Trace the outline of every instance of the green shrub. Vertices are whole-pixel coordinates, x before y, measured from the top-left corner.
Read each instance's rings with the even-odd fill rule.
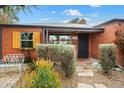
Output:
[[[75,47],[73,45],[69,45],[55,44],[39,44],[41,45],[37,45],[37,54],[39,58],[42,58],[53,61],[56,66],[58,69],[59,70],[62,72],[64,72],[65,76],[68,77],[72,76],[75,71],[75,66],[76,58]]]
[[[113,67],[114,65],[115,67],[115,63],[116,57],[115,50],[116,46],[113,44],[101,44],[99,48],[99,54],[100,52],[99,60],[100,58],[100,63],[104,72],[105,73],[109,73]]]

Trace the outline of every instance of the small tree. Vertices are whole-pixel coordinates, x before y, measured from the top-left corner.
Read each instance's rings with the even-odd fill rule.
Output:
[[[27,11],[27,13],[31,12],[31,8],[35,6],[20,5],[0,5],[0,24],[4,24],[17,23],[19,20],[18,14],[19,12],[23,12],[26,13]]]
[[[79,24],[86,24],[87,23],[85,19],[81,18],[75,18],[71,20],[67,23]]]
[[[124,30],[119,30],[121,31],[116,31],[115,34],[116,38],[115,38],[114,42],[117,46],[120,51],[124,52]]]

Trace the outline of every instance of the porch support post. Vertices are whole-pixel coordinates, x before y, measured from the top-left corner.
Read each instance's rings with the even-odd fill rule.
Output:
[[[48,36],[48,29],[46,29],[46,43],[48,44],[49,37]]]
[[[45,29],[43,29],[42,34],[42,43],[44,44],[45,33]]]

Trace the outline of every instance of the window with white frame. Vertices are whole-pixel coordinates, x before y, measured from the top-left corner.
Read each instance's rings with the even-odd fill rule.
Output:
[[[33,33],[31,32],[21,32],[21,48],[33,48]]]
[[[71,35],[70,34],[66,34],[62,35],[57,34],[55,35],[50,35],[49,40],[50,38],[50,43],[53,44],[59,44],[57,43],[66,44],[71,44]]]

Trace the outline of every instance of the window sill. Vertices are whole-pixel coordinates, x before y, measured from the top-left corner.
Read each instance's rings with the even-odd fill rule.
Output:
[[[22,48],[19,50],[34,50],[36,48]]]

